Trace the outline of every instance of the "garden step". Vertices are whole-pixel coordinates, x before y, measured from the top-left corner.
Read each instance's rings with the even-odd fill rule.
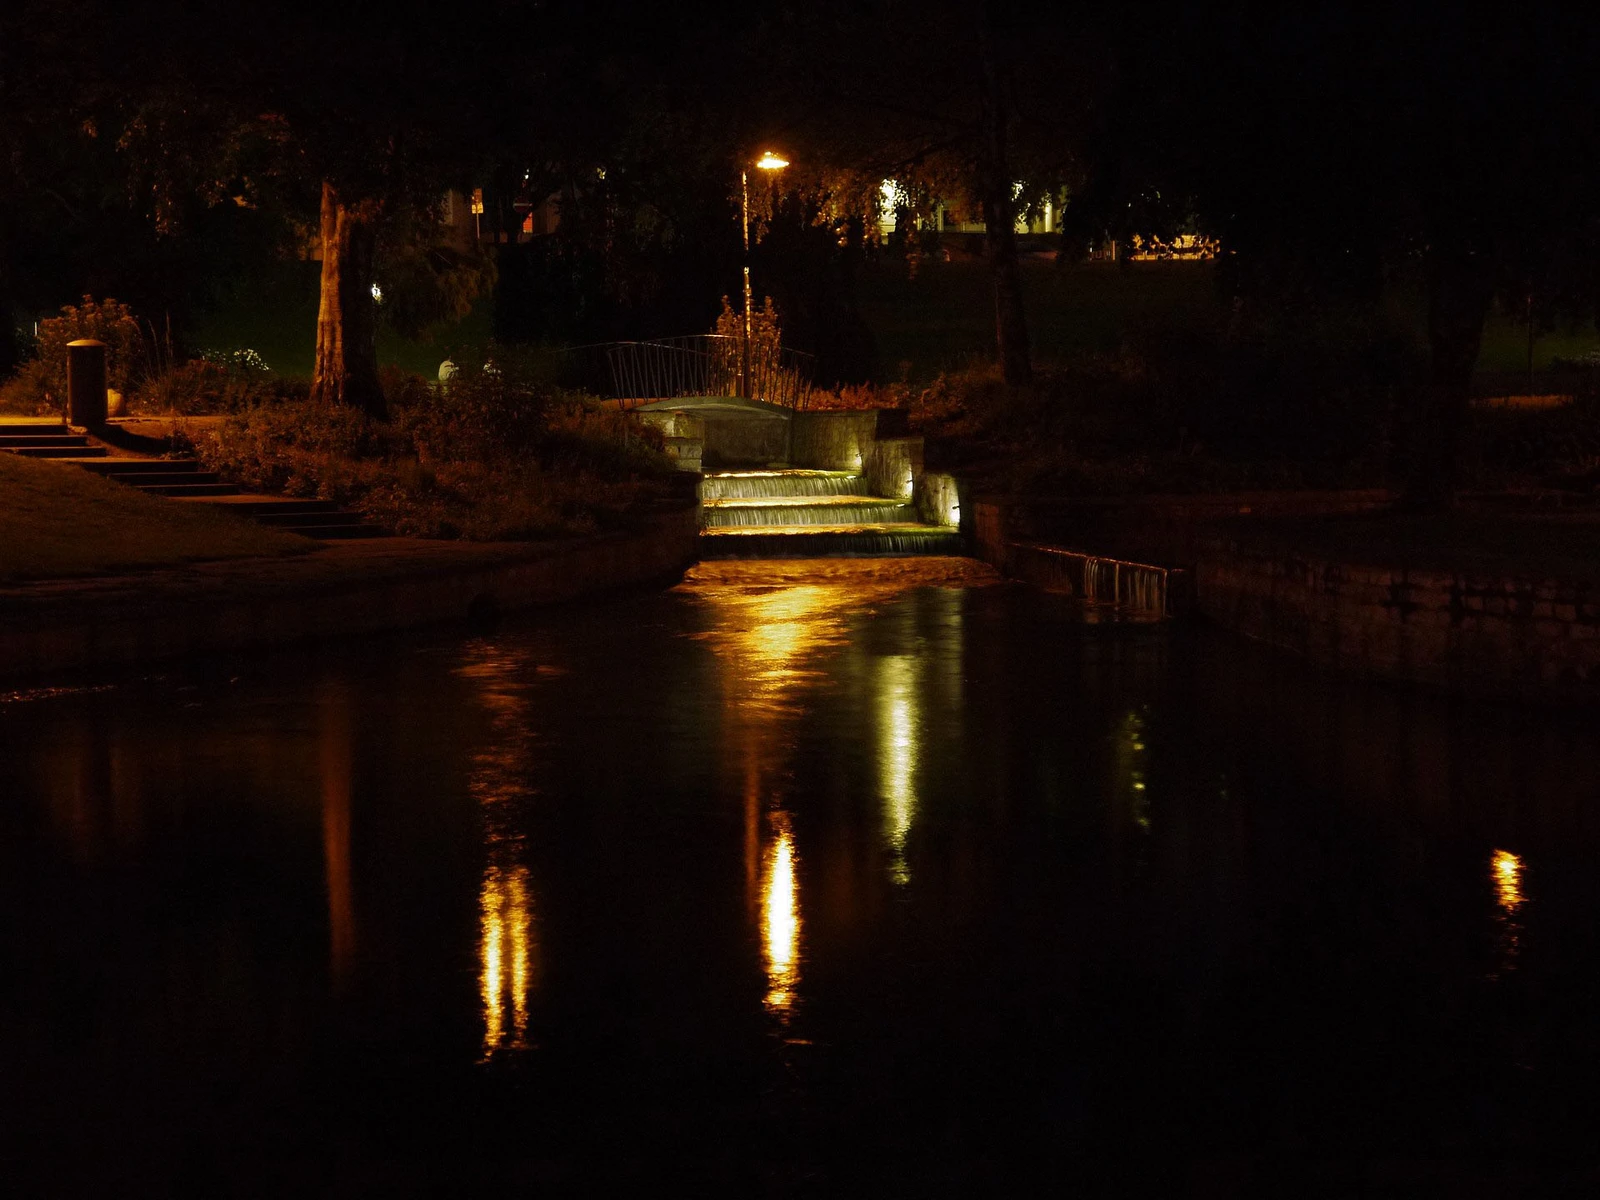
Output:
[[[7,450],[11,453],[24,457],[59,459],[64,458],[93,457],[102,457],[106,455],[104,448],[81,445],[58,447],[53,446],[17,447],[7,447],[0,444],[0,450]]]
[[[302,500],[242,494],[236,498],[220,500],[218,504],[237,514],[259,518],[263,516],[299,513],[334,514],[341,511],[335,503],[325,500]]]
[[[254,514],[252,518],[260,523],[275,527],[301,529],[322,526],[344,525],[361,521],[359,515],[345,511],[329,509],[310,512],[262,512]]]
[[[343,524],[338,525],[295,528],[291,531],[303,536],[319,540],[350,540],[389,537],[389,532],[380,527],[368,524]]]
[[[8,434],[0,436],[0,448],[11,449],[30,447],[50,447],[69,446],[82,447],[88,444],[86,438],[81,435],[59,434]]]
[[[103,477],[143,490],[149,490],[165,486],[174,486],[215,484],[220,482],[220,476],[215,472],[195,470],[181,471],[129,471],[115,469],[108,471],[99,472]],[[111,459],[101,461],[114,462],[118,460]]]
[[[196,460],[127,458],[111,457],[82,464],[87,469],[99,475],[199,473],[201,464]]]
[[[300,500],[248,495],[218,497],[210,500],[196,497],[195,503],[207,503],[268,526],[320,540],[390,537],[389,531],[368,523],[362,515],[339,507],[336,503],[325,500]]]
[[[184,483],[160,485],[148,485],[120,480],[148,494],[173,498],[196,497],[219,497],[239,494],[239,489],[236,485],[221,482],[201,483]]]

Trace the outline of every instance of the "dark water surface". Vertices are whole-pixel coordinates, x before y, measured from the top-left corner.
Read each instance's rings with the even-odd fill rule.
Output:
[[[1320,678],[1297,663],[1215,632],[1084,626],[1060,600],[1011,586],[960,586],[948,563],[706,566],[680,588],[546,615],[481,636],[378,640],[0,703],[0,1140],[17,1193],[596,1194],[625,1182],[643,1194],[997,1194],[1037,1179],[1064,1195],[1592,1194],[1600,1094],[1600,743],[1593,716],[1468,705]]]

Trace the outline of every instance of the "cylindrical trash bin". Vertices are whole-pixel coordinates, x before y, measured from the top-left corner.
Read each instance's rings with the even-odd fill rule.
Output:
[[[107,356],[105,343],[92,339],[80,339],[67,344],[68,410],[69,423],[75,426],[90,427],[104,425],[107,417]]]

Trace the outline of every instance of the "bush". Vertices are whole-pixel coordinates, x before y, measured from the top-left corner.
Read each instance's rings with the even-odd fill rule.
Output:
[[[282,380],[265,368],[237,355],[208,355],[150,375],[129,395],[125,411],[134,415],[206,415],[236,413],[256,405],[304,398],[309,388],[304,382]]]
[[[64,306],[60,316],[40,320],[33,358],[0,388],[0,411],[40,414],[63,411],[66,404],[68,343],[80,339],[96,339],[107,345],[107,387],[126,394],[145,377],[150,359],[141,329],[130,308],[113,299],[98,301],[86,295],[79,306]]]
[[[437,389],[420,378],[391,370],[383,374],[391,418],[375,422],[354,409],[326,407],[302,399],[255,404],[212,429],[192,433],[193,450],[213,469],[253,489],[331,500],[357,508],[377,522],[405,535],[480,540],[530,539],[584,533],[624,523],[641,501],[663,494],[671,469],[659,433],[579,395],[558,390],[523,369],[518,357],[498,351],[492,360],[457,362],[457,375]]]

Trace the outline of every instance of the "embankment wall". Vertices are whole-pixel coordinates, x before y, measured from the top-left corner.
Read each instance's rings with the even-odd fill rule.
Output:
[[[1344,673],[1425,685],[1456,692],[1540,700],[1600,699],[1600,579],[1538,578],[1371,565],[1304,554],[1282,539],[1218,531],[1217,520],[1245,516],[1296,516],[1374,511],[1388,501],[1382,493],[1257,493],[1225,496],[1015,503],[982,499],[971,505],[974,552],[1013,577],[1048,585],[1025,546],[1036,541],[1188,570],[1190,604],[1217,624]]]
[[[298,558],[236,560],[106,579],[53,581],[0,588],[0,677],[27,679],[73,671],[106,669],[151,660],[253,649],[315,639],[329,639],[418,626],[572,600],[675,576],[696,559],[699,516],[696,504],[676,504],[642,519],[636,530],[556,543],[472,544],[389,539],[332,545]]]

